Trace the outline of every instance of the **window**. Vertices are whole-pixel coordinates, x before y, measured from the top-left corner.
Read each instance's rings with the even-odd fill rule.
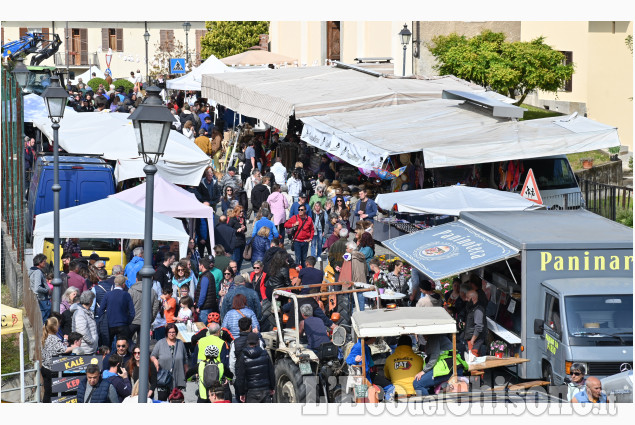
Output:
[[[545,328],[551,329],[554,332],[560,337],[562,332],[561,317],[558,298],[548,293],[546,294],[545,317]]]
[[[564,65],[568,65],[573,64],[572,53],[571,51],[561,51],[561,52],[565,57],[565,58],[563,62]],[[565,82],[565,83],[561,88],[561,90],[567,92],[571,92],[572,90],[572,78]]]
[[[102,28],[102,50],[112,49],[112,51],[123,52],[123,28]]]
[[[66,46],[66,50],[69,56],[69,65],[83,66],[88,65],[88,45],[87,28],[70,28],[69,30],[65,29],[65,36],[64,43]]]

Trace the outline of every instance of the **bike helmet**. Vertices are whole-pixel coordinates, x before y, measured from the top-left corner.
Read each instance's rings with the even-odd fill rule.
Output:
[[[219,355],[219,348],[213,345],[210,345],[205,348],[205,354],[206,358],[210,359],[214,359],[218,357]]]
[[[207,317],[208,323],[213,322],[220,323],[220,314],[215,312],[210,312]]]

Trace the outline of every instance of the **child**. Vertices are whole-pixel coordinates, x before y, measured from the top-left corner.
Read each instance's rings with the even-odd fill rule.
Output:
[[[176,322],[186,322],[188,319],[191,320],[193,319],[192,310],[193,302],[192,298],[188,296],[185,296],[180,299],[179,304],[180,304],[180,308]]]
[[[174,323],[175,319],[176,305],[177,307],[176,301],[172,296],[172,288],[165,287],[162,292],[164,293],[161,296],[162,304],[164,312],[164,316],[166,323]]]

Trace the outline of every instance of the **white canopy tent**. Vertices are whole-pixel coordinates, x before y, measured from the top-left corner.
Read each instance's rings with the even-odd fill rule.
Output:
[[[426,168],[432,168],[574,153],[616,146],[620,144],[616,128],[577,115],[522,121],[512,121],[506,118],[495,118],[487,111],[459,100],[439,99],[402,105],[389,106],[381,109],[369,109],[302,118],[304,125],[301,138],[308,143],[339,157],[352,164],[364,168],[380,167],[388,156],[394,154],[423,151]]]
[[[146,176],[143,171],[144,163],[138,152],[137,144],[131,120],[128,113],[99,113],[94,112],[72,114],[64,117],[60,125],[59,136],[59,145],[69,153],[74,153],[98,155],[109,160],[117,160],[114,178],[118,181]],[[197,146],[181,134],[171,130],[164,154],[156,165],[162,176],[171,183],[198,187],[205,168],[211,164],[210,158]],[[42,131],[49,139],[54,138],[50,120],[46,118],[34,119],[34,125]]]
[[[194,194],[171,183],[162,178],[159,171],[154,179],[154,202],[153,211],[177,218],[208,218],[211,226],[213,225],[214,212],[212,208],[198,201]],[[110,197],[119,199],[145,209],[146,191],[146,183],[142,184],[110,196]],[[210,231],[210,242],[214,247],[214,234]]]
[[[199,66],[193,68],[191,72],[181,77],[171,80],[167,80],[166,85],[168,89],[177,90],[188,90],[201,91],[202,74],[211,74],[229,72],[236,72],[233,68],[227,66],[223,62],[213,55],[212,55]]]
[[[399,212],[425,213],[430,214],[459,216],[462,211],[517,211],[537,209],[544,207],[526,199],[516,193],[507,192],[494,189],[469,187],[461,185],[450,186],[391,193],[377,195],[375,203],[383,209],[391,210],[396,203]]]
[[[288,68],[274,69],[267,72],[257,72],[213,74],[203,76],[202,91],[203,96],[214,100],[241,114],[259,119],[286,132],[289,117],[293,115],[299,118],[396,105],[440,98],[443,90],[471,91],[501,100],[501,96],[492,92],[486,92],[483,88],[452,76],[446,76],[414,79],[387,78],[373,76],[354,70],[320,66],[316,67]]]
[[[145,209],[113,197],[109,197],[101,200],[60,210],[60,238],[102,238],[125,239],[144,239],[145,219]],[[179,241],[179,259],[186,256],[189,237],[183,227],[181,221],[163,214],[155,212],[153,216],[153,240]],[[34,231],[33,252],[43,252],[45,238],[53,238],[53,211],[37,215]]]
[[[92,79],[92,75],[93,71],[96,75],[96,79],[97,78],[105,79],[106,77],[103,71],[100,70],[99,67],[95,66],[91,66],[90,69],[80,75],[76,76],[77,77],[73,80],[70,81],[74,84],[78,84],[79,78],[81,78],[83,83],[86,84]],[[106,89],[108,90],[107,86]]]
[[[31,93],[23,97],[24,113],[24,122],[33,122],[39,119],[48,120],[48,112],[43,98],[35,93]],[[78,113],[75,110],[69,107],[66,107],[64,116],[67,117]]]

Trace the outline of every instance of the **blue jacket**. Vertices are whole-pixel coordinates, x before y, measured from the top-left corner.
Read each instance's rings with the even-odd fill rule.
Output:
[[[109,391],[111,384],[108,380],[100,379],[99,383],[94,389],[91,397],[89,403],[110,403],[109,395]],[[85,403],[84,398],[86,391],[87,382],[87,378],[85,376],[80,382],[77,391],[77,403]]]
[[[236,245],[236,231],[226,223],[219,223],[214,229],[215,243],[223,246],[226,252],[232,253]]]
[[[201,184],[207,189],[211,205],[216,205],[219,201],[221,196],[221,192],[216,177],[213,177],[212,181],[209,184],[206,179],[202,177]]]
[[[132,385],[129,378],[124,379],[115,373],[111,372],[108,370],[104,370],[102,374],[102,379],[109,381],[113,386],[117,392],[118,397],[120,402],[130,395],[132,390]]]
[[[139,270],[140,271],[144,264],[144,260],[143,257],[134,256],[130,262],[126,266],[124,270],[124,274],[127,278],[126,285],[129,289],[136,281],[136,276]]]
[[[346,363],[350,365],[361,365],[361,361],[356,363],[355,358],[357,355],[361,355],[361,340],[360,339],[352,348],[349,355],[346,359]],[[370,378],[370,369],[374,364],[372,359],[371,352],[369,345],[365,343],[365,358],[366,378],[372,382]]]
[[[278,234],[277,226],[270,220],[264,217],[263,217],[255,223],[254,228],[252,232],[252,236],[256,236],[261,227],[268,227],[270,230],[269,241],[273,240],[273,237],[279,237],[279,232]]]
[[[115,288],[107,293],[104,297],[97,315],[99,317],[103,315],[106,310],[108,313],[108,324],[109,328],[112,328],[120,326],[129,326],[133,321],[135,314],[134,304],[129,293],[119,289]]]
[[[240,330],[238,325],[238,321],[244,316],[239,313],[241,312],[246,317],[250,317],[252,321],[252,328],[255,327],[260,330],[259,322],[254,312],[250,308],[245,307],[239,311],[237,310],[229,310],[222,321],[222,327],[226,328],[234,335],[240,335]]]
[[[242,294],[246,297],[247,301],[247,307],[253,311],[256,315],[256,317],[261,317],[261,305],[255,290],[246,287],[242,285],[235,285],[228,292],[224,297],[222,302],[220,314],[222,320],[231,308],[234,296],[238,294]]]
[[[374,200],[367,198],[366,205],[364,212],[368,217],[364,220],[372,220],[377,215],[378,209],[377,205]],[[354,217],[353,224],[359,221],[359,217],[358,212],[360,208],[361,200],[359,200],[356,205],[351,215]]]
[[[290,218],[298,214],[299,202],[294,202],[291,207],[290,209],[289,216]],[[304,204],[302,204],[306,207],[306,211],[307,215],[313,219],[313,213],[310,207],[308,202]]]
[[[268,238],[264,238],[258,235],[254,236],[250,242],[252,245],[252,256],[251,261],[252,263],[259,260],[262,261],[264,257],[265,253],[270,247],[270,241]]]

